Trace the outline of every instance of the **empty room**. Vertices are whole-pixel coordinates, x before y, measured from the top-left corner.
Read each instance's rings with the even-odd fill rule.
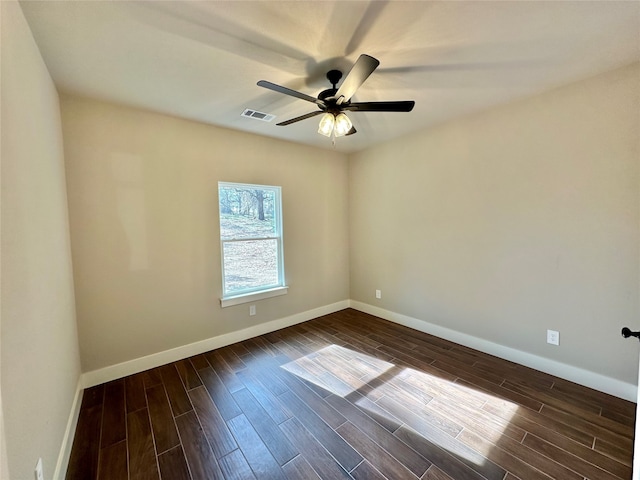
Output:
[[[640,443],[634,448],[640,348],[640,2],[636,1],[151,1],[0,1],[1,170],[0,473],[1,480],[398,479],[445,480],[640,480]]]

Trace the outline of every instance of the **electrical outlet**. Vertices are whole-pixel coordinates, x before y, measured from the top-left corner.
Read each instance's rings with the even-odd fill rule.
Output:
[[[35,480],[44,480],[43,469],[42,460],[43,459],[39,458],[35,469]]]
[[[375,292],[375,296],[377,299],[381,299],[381,290],[376,290]]]
[[[249,310],[249,315],[252,316],[256,315],[256,306],[254,305],[250,305]]]
[[[559,332],[557,331],[551,330],[547,330],[547,343],[555,345],[559,345]]]

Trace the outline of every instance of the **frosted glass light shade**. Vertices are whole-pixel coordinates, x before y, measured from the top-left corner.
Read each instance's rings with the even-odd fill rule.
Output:
[[[335,119],[334,115],[330,113],[325,113],[320,120],[318,132],[323,135],[329,137],[334,129]]]
[[[350,131],[352,127],[352,123],[348,117],[344,113],[340,113],[336,116],[335,123],[335,136],[338,137],[346,135]]]

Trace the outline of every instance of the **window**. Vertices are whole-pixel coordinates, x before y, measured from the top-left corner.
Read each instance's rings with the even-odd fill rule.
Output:
[[[223,296],[220,303],[223,307],[288,293],[284,281],[282,237],[281,187],[219,182],[219,205],[223,287]]]

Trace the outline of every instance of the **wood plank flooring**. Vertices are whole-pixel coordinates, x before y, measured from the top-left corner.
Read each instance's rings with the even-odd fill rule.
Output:
[[[539,480],[601,480],[630,479],[635,404],[350,309],[85,390],[66,478],[88,480],[308,479]]]

